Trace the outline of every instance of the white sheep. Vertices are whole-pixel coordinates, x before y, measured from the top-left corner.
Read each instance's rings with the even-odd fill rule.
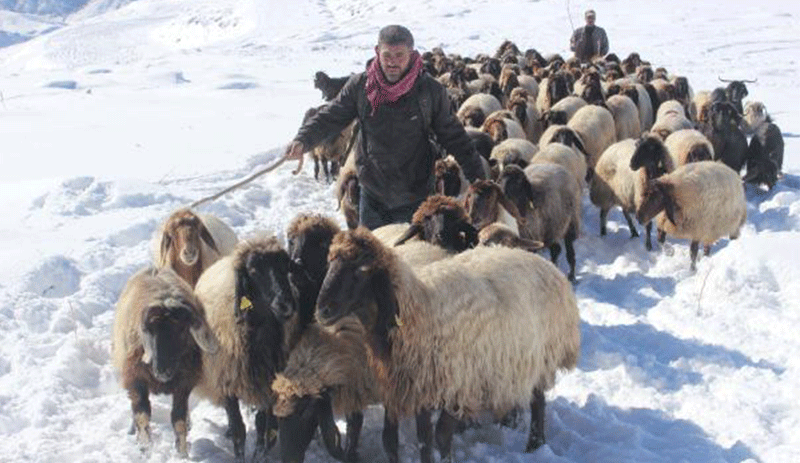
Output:
[[[627,95],[612,95],[606,99],[606,106],[612,114],[614,119],[616,130],[616,139],[619,141],[630,138],[638,138],[642,132],[638,109],[636,105]]]
[[[692,271],[696,268],[696,262],[699,244],[703,242],[705,255],[709,254],[711,245],[726,234],[731,240],[738,237],[747,215],[747,205],[742,180],[737,172],[722,163],[714,161],[702,161],[687,164],[649,183],[637,212],[637,219],[642,223],[655,219],[657,227],[665,233],[678,238],[691,240],[690,250]],[[663,241],[665,237],[662,233],[658,241]]]
[[[449,461],[452,435],[458,419],[473,418],[485,410],[501,417],[514,408],[530,405],[532,414],[531,427],[526,451],[531,452],[544,444],[544,392],[554,386],[556,371],[574,368],[580,349],[580,318],[571,284],[552,264],[530,252],[502,247],[477,247],[450,258],[413,270],[364,228],[336,235],[329,257],[330,265],[318,302],[317,319],[322,325],[329,325],[350,314],[358,316],[368,332],[365,339],[372,367],[382,391],[386,416],[383,442],[390,461],[398,461],[397,424],[400,418],[416,414],[422,461],[432,462],[433,433],[429,411],[441,408],[442,414],[437,429],[437,443],[443,460]]]
[[[489,115],[494,112],[502,109],[502,105],[498,99],[492,95],[485,93],[475,93],[468,98],[459,108],[456,114],[457,119],[465,126],[481,127]]]
[[[672,158],[673,164],[676,167],[692,162],[714,159],[714,150],[713,146],[706,136],[694,129],[682,129],[672,133],[664,140],[664,144]]]
[[[525,167],[535,155],[538,151],[538,147],[528,140],[520,138],[508,138],[495,145],[491,153],[490,158],[495,160],[500,170],[506,165],[515,164]]]
[[[188,282],[191,286],[195,285],[203,271],[221,257],[230,253],[238,241],[235,232],[226,224],[211,214],[199,214],[187,209],[180,209],[173,212],[161,225],[154,234],[151,243],[152,258],[155,266],[160,268],[169,266]]]
[[[641,204],[642,198],[647,182],[673,170],[672,160],[662,142],[657,137],[645,136],[639,140],[627,139],[613,144],[603,153],[595,167],[595,173],[590,185],[590,201],[600,209],[600,235],[604,236],[606,232],[607,215],[610,209],[616,205],[620,206],[629,227],[631,238],[639,236],[630,214],[636,212]],[[646,249],[652,250],[651,234],[652,224],[648,221],[646,225]]]
[[[683,106],[677,100],[669,100],[662,103],[658,110],[655,122],[651,128],[650,132],[657,135],[664,141],[671,133],[684,129],[690,129],[694,128],[694,124],[687,118]]]
[[[129,279],[119,297],[114,316],[112,351],[112,362],[120,377],[122,387],[127,390],[132,405],[133,425],[139,444],[147,447],[150,443],[150,425],[151,409],[149,399],[149,393],[173,394],[172,423],[175,434],[177,451],[184,457],[188,456],[188,397],[202,375],[202,351],[213,355],[218,349],[218,341],[209,329],[202,306],[194,295],[190,286],[169,267],[159,269],[149,268],[140,270]]]
[[[514,165],[508,166],[503,170],[499,183],[504,193],[515,205],[525,223],[520,232],[520,237],[541,242],[549,249],[552,263],[556,264],[561,251],[560,241],[564,242],[569,269],[568,279],[575,281],[575,253],[573,243],[580,233],[582,206],[581,201],[582,196],[579,182],[569,171],[560,165],[547,163],[538,163],[529,166],[523,170]]]
[[[578,182],[582,190],[586,186],[587,168],[585,156],[574,149],[561,143],[549,143],[536,153],[530,161],[530,164],[549,163],[560,165],[569,171]]]
[[[608,109],[595,105],[587,105],[576,112],[574,116],[568,122],[567,127],[571,128],[579,135],[588,156],[587,165],[593,169],[603,151],[610,146],[616,141],[616,129],[613,116]]]
[[[565,112],[566,118],[564,125],[572,118],[577,111],[588,104],[584,99],[578,96],[570,95],[560,100],[552,106],[549,111],[552,114],[561,111]]]

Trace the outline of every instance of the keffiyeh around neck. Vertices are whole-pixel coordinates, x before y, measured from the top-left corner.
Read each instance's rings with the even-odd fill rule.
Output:
[[[420,54],[414,50],[411,57],[411,65],[409,71],[397,82],[393,84],[388,82],[385,78],[380,67],[380,57],[378,54],[368,68],[365,89],[368,100],[372,107],[372,114],[374,114],[380,104],[391,103],[396,101],[411,90],[422,70],[423,64]]]

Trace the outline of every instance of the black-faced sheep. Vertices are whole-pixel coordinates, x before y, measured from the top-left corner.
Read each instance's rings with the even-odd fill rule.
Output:
[[[198,388],[200,394],[226,410],[232,436],[235,456],[238,461],[244,461],[245,439],[245,427],[239,408],[239,400],[259,410],[256,416],[256,457],[262,458],[275,441],[274,430],[277,424],[271,411],[273,401],[270,388],[275,376],[285,365],[289,340],[295,338],[299,327],[297,303],[289,282],[289,274],[294,265],[287,253],[273,236],[262,236],[239,243],[233,253],[217,262],[202,275],[195,289],[196,294],[206,310],[208,323],[219,342],[220,348],[216,355],[203,357],[203,379]]]
[[[436,427],[435,438],[444,461],[449,461],[452,434],[459,419],[472,418],[483,411],[493,412],[497,418],[515,407],[530,405],[533,414],[526,452],[531,452],[544,444],[544,392],[553,386],[557,370],[574,368],[580,349],[579,313],[570,283],[552,264],[529,252],[501,247],[479,247],[412,271],[392,250],[361,228],[337,235],[331,248],[329,270],[318,301],[317,318],[322,325],[331,325],[349,314],[355,314],[366,328],[365,341],[373,371],[381,387],[386,415],[383,440],[390,462],[398,462],[397,422],[402,417],[416,415],[422,463],[431,463],[434,434],[430,420],[430,410],[441,409],[442,415]]]
[[[447,196],[435,195],[427,198],[419,207],[412,217],[411,225],[405,233],[394,244],[399,245],[416,236],[427,242],[457,253],[473,247],[478,243],[478,232],[472,225],[464,207],[456,200]]]
[[[149,424],[151,413],[149,393],[172,394],[173,400],[171,419],[176,438],[176,450],[184,457],[188,456],[188,399],[191,392],[202,376],[202,351],[213,355],[218,349],[217,339],[209,329],[202,306],[192,292],[192,287],[168,267],[159,269],[142,269],[129,279],[118,300],[114,318],[112,353],[113,364],[120,376],[122,387],[127,390],[131,402],[134,427],[140,446],[150,445],[150,428]]]
[[[564,242],[569,270],[568,279],[575,281],[575,253],[573,244],[579,235],[582,209],[580,184],[569,171],[557,164],[533,164],[523,170],[517,166],[509,165],[503,170],[499,183],[506,197],[515,204],[520,216],[524,218],[524,225],[520,231],[520,237],[541,242],[549,249],[552,263],[556,264],[561,251],[560,241]]]
[[[771,189],[776,183],[781,172],[784,150],[784,141],[779,127],[767,116],[760,124],[756,126],[749,146],[747,158],[747,169],[745,177],[745,182],[757,184],[765,184]]]
[[[702,133],[708,138],[714,147],[715,160],[719,160],[737,172],[740,172],[747,159],[748,147],[746,137],[740,128],[741,116],[730,102],[715,102],[710,106],[708,120],[701,128]]]
[[[315,74],[314,81],[314,87],[322,92],[323,99],[328,102],[333,101],[349,78],[349,76],[343,77],[331,78],[324,71],[319,71]]]
[[[678,238],[691,240],[690,252],[692,271],[696,268],[695,264],[700,243],[704,243],[704,253],[708,255],[711,244],[726,235],[733,239],[737,238],[746,219],[747,207],[742,181],[738,173],[721,163],[710,160],[687,164],[648,183],[637,213],[637,218],[641,224],[655,219],[658,229]]]
[[[631,238],[640,236],[629,214],[636,212],[641,204],[643,195],[648,181],[657,178],[674,169],[671,158],[663,144],[656,136],[644,136],[638,140],[629,139],[618,142],[608,148],[603,154],[595,167],[595,173],[590,186],[590,199],[600,210],[600,235],[604,236],[606,232],[607,215],[610,209],[616,205],[620,206],[629,227]],[[651,234],[652,225],[648,220],[646,224],[646,249],[652,250]]]
[[[465,199],[465,208],[472,224],[479,231],[490,224],[497,222],[503,223],[519,236],[520,228],[524,225],[524,221],[514,203],[508,199],[498,184],[492,181],[479,180],[471,184]]]
[[[364,344],[365,331],[360,321],[352,315],[341,319],[330,327],[323,328],[315,324],[311,325],[291,352],[285,369],[278,374],[271,387],[276,396],[275,413],[278,418],[281,458],[284,463],[303,463],[304,455],[318,425],[327,450],[335,459],[350,462],[358,461],[357,448],[363,420],[363,410],[369,405],[381,403],[379,388],[372,372]],[[347,416],[347,430],[344,447],[340,447],[341,438],[333,418],[334,414]]]
[[[152,245],[152,254],[155,265],[160,268],[165,267],[170,267],[174,270],[192,286],[195,285],[203,271],[212,265],[215,261],[231,252],[238,240],[234,231],[219,219],[209,214],[198,214],[188,209],[179,209],[172,213],[159,228],[153,236]]]

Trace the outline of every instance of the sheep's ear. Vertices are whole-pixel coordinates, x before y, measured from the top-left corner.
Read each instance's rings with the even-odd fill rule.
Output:
[[[543,248],[544,248],[544,243],[540,241],[535,240],[531,240],[523,238],[518,238],[516,241],[516,245],[522,249],[532,252],[535,252]]]
[[[395,241],[394,246],[398,246],[405,243],[412,238],[423,233],[423,227],[419,224],[412,224],[403,234],[402,236]]]
[[[141,361],[145,364],[150,364],[155,354],[156,344],[155,338],[153,334],[143,329],[141,331],[141,339],[144,351],[142,357]]]
[[[165,230],[162,234],[162,237],[160,247],[160,259],[159,266],[163,266],[167,265],[168,261],[167,255],[172,244],[172,239],[170,235]]]
[[[212,249],[218,254],[220,253],[212,236],[207,228],[204,223],[200,222],[199,233],[202,240]]]
[[[391,342],[389,338],[390,331],[398,326],[399,312],[399,305],[396,297],[394,288],[386,271],[382,271],[374,275],[374,278],[372,287],[374,292],[377,308],[377,314],[375,322],[375,328],[372,333],[373,339],[372,345],[375,351],[375,355],[380,358],[388,359],[391,353]]]
[[[204,317],[192,310],[193,317],[192,324],[190,328],[190,332],[195,341],[203,351],[209,354],[215,354],[219,348],[219,343],[216,337],[208,325]]]

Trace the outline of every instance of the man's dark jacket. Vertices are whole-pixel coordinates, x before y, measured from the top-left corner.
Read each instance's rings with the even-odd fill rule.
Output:
[[[366,72],[351,76],[336,98],[300,129],[294,140],[301,141],[307,150],[342,130],[357,117],[361,125],[356,154],[357,173],[360,185],[371,196],[391,209],[421,201],[433,192],[434,180],[433,169],[436,153],[429,139],[429,133],[435,134],[437,142],[455,156],[468,179],[483,178],[483,168],[471,140],[452,112],[445,88],[427,73],[423,71],[410,91],[395,102],[380,104],[374,114],[365,92]],[[430,112],[427,116],[423,115],[423,106]],[[425,124],[429,120],[430,130]]]
[[[575,56],[583,62],[590,61],[595,56],[605,56],[609,50],[609,43],[606,33],[603,28],[596,26],[584,26],[575,30],[570,41],[570,49],[575,52]]]

